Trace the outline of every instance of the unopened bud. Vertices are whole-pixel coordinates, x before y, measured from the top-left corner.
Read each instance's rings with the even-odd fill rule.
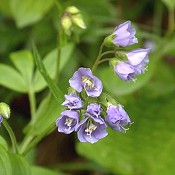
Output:
[[[68,35],[71,35],[71,30],[72,22],[70,16],[69,16],[65,14],[62,18],[61,20],[61,24],[65,33]]]
[[[73,23],[82,29],[86,29],[86,26],[84,22],[81,14],[77,14],[77,15],[72,16],[72,19]]]
[[[70,13],[72,15],[77,14],[81,11],[79,9],[74,6],[71,6],[66,8],[66,12]]]
[[[10,118],[10,110],[9,105],[8,105],[5,103],[1,102],[0,105],[0,114],[3,118],[7,119]]]

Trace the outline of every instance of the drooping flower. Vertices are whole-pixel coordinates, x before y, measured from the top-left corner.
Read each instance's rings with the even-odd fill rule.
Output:
[[[56,124],[58,128],[58,131],[61,132],[66,133],[64,134],[69,134],[75,130],[75,128],[77,125],[79,121],[79,113],[77,111],[67,110],[62,112],[60,117],[56,120]]]
[[[115,45],[125,47],[133,44],[138,43],[138,41],[136,37],[135,36],[136,31],[135,30],[131,25],[131,22],[129,21],[127,21],[121,24],[115,29],[113,34],[114,36],[113,42]]]
[[[103,87],[101,81],[95,76],[93,76],[93,75],[90,68],[79,68],[74,74],[72,78],[69,80],[70,86],[76,90],[76,91],[81,92],[83,89],[84,88],[88,96],[95,97],[101,96],[99,95],[101,94]]]
[[[3,120],[3,118],[1,114],[0,117],[0,127],[1,125],[1,124]]]
[[[135,72],[134,67],[126,62],[120,62],[114,66],[114,70],[117,75],[123,80],[126,81],[134,80]]]
[[[127,53],[126,52],[126,56],[128,60],[124,61],[119,61],[116,65],[115,63],[114,70],[115,72],[121,79],[126,81],[135,80],[135,75],[138,75],[145,72],[146,68],[147,65],[149,61],[148,56],[149,51],[150,53],[150,49],[137,49]]]
[[[103,138],[107,136],[108,134],[106,130],[106,126],[107,127],[104,121],[101,117],[99,118],[91,119],[93,118],[87,117],[85,118],[77,125],[76,130],[77,132],[78,130],[78,138],[80,141],[81,142],[87,142],[94,143]]]
[[[118,106],[113,105],[109,105],[107,109],[107,113],[106,120],[107,124],[114,130],[116,130],[120,132],[126,132],[127,129],[123,127],[131,123],[131,121],[128,115],[121,105],[116,105]]]
[[[100,115],[101,111],[101,106],[100,105],[95,103],[92,103],[88,105],[87,108],[85,115],[89,117],[97,117],[97,119]]]
[[[82,101],[80,97],[74,93],[70,93],[69,95],[65,95],[65,101],[61,104],[64,106],[68,107],[70,109],[79,109],[83,107],[83,105]]]
[[[134,68],[135,74],[139,74],[144,73],[146,69],[146,65],[147,65],[149,61],[148,56],[149,51],[150,53],[150,49],[144,49],[141,48],[137,49],[127,53],[126,55],[128,59],[129,64],[133,66]]]

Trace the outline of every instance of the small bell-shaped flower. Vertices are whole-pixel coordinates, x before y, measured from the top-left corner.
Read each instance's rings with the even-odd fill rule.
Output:
[[[79,68],[74,74],[72,78],[69,80],[70,86],[76,90],[76,91],[81,92],[84,88],[88,96],[92,97],[96,97],[100,96],[101,93],[103,88],[101,81],[95,76],[92,73],[91,69],[89,68]]]
[[[113,34],[114,35],[113,42],[115,45],[124,47],[132,45],[136,43],[138,43],[138,41],[136,37],[135,36],[136,31],[135,30],[131,25],[131,22],[129,21],[127,21],[123,23],[118,26],[115,30]]]
[[[126,132],[127,129],[123,127],[129,124],[131,124],[131,121],[128,115],[121,105],[116,105],[118,106],[112,105],[110,104],[107,109],[107,113],[106,120],[107,124],[114,130],[116,130],[120,132]]]
[[[80,97],[74,93],[69,93],[71,94],[65,95],[65,101],[61,104],[64,106],[69,108],[70,109],[79,109],[83,107],[83,105],[82,101]]]
[[[66,134],[69,134],[75,130],[75,128],[77,125],[79,121],[79,113],[76,111],[71,110],[67,110],[63,112],[62,112],[60,117],[56,120],[56,124],[58,128],[58,131]]]

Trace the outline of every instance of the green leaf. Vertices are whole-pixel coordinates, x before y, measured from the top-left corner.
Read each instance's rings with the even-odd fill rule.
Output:
[[[12,67],[2,64],[0,64],[0,83],[1,85],[6,87],[15,91],[22,92],[27,92],[27,89],[24,81],[20,74],[14,69]]]
[[[24,157],[21,156],[17,154],[13,154],[9,153],[11,163],[12,169],[12,173],[13,171],[12,175],[31,175],[31,169],[28,163],[24,158]]]
[[[175,112],[174,108],[175,104],[175,94],[171,93],[163,97],[154,99],[149,99],[146,97],[140,96],[140,98],[133,99],[129,102],[125,108],[134,123],[130,128],[130,130],[125,134],[114,131],[110,129],[108,130],[109,134],[107,137],[94,144],[82,143],[78,143],[78,150],[80,154],[96,162],[112,171],[114,174],[129,175],[141,174],[144,175],[152,174],[157,175],[170,175],[175,173],[174,161],[175,153],[175,134],[174,136],[175,129],[174,125],[175,121]]]
[[[61,173],[55,172],[45,168],[37,166],[32,166],[31,168],[32,174],[30,175],[64,175]]]
[[[0,146],[2,146],[7,152],[8,148],[8,145],[5,139],[1,136],[0,137]]]
[[[0,145],[0,174],[3,175],[12,175],[12,170],[10,162],[9,154],[8,153],[5,149],[5,148]]]
[[[162,0],[162,1],[167,7],[171,9],[175,8],[175,0]]]
[[[0,0],[0,12],[1,12],[8,16],[11,16],[10,1],[11,0],[7,0],[3,1],[5,0]]]
[[[10,53],[10,57],[12,61],[16,67],[23,77],[24,80],[26,84],[26,87],[29,87],[31,84],[34,68],[33,57],[31,52],[26,50],[20,50],[22,51],[15,52],[11,54]]]
[[[63,107],[60,102],[59,104],[53,96],[47,96],[42,102],[40,105],[38,110],[37,111],[35,117],[34,115],[35,120],[33,124],[30,127],[30,134],[36,136],[40,135],[46,131],[50,126],[54,124],[55,127],[55,122],[58,117],[63,109]],[[60,97],[60,101],[63,101],[63,98]],[[48,134],[47,132],[46,134]]]
[[[49,0],[45,1],[41,0],[11,0],[10,3],[11,8],[13,16],[14,16],[17,26],[21,28],[34,23],[40,20],[50,9],[54,3],[54,0]]]
[[[56,71],[56,66],[58,65],[54,64],[57,62],[57,49],[54,49],[48,54],[46,56],[43,60],[43,63],[46,68],[48,73],[51,78],[54,78]],[[72,53],[74,48],[74,44],[70,43],[62,48],[61,51],[60,68],[60,72],[61,72],[68,61],[71,57],[71,53]],[[39,71],[37,70],[34,75],[33,83],[33,87],[36,93],[37,92],[41,90],[47,86],[47,84],[46,82]]]
[[[44,64],[43,63],[38,53],[37,49],[33,43],[33,48],[34,58],[38,69],[47,83],[47,84],[50,89],[52,93],[55,97],[59,103],[61,103],[60,98],[63,98],[63,94],[62,92],[51,77],[50,76],[47,71]]]

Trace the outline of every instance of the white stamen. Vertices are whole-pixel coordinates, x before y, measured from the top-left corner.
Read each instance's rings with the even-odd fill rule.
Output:
[[[86,134],[91,136],[91,134],[95,129],[96,131],[97,126],[91,123],[85,130],[85,132],[88,133]]]
[[[67,119],[66,117],[65,126],[66,124],[69,128],[66,130],[70,130],[71,129],[71,125],[72,125],[74,119],[68,117]]]

